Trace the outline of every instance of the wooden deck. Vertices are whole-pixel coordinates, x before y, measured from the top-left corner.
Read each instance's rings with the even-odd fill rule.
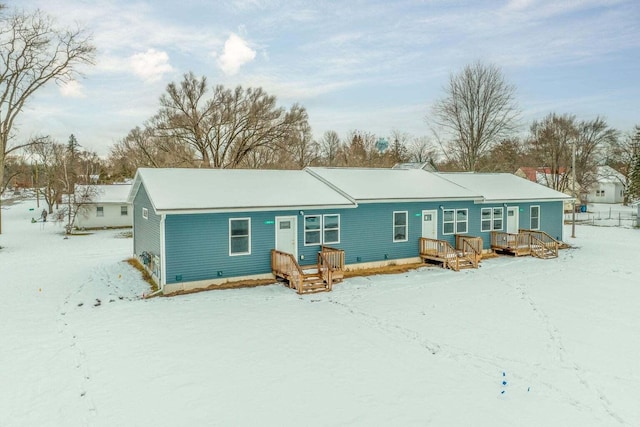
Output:
[[[543,259],[557,258],[559,248],[568,246],[556,240],[546,233],[542,231],[521,229],[518,233],[491,232],[491,247],[494,251],[511,254],[517,256],[531,255]]]
[[[441,263],[442,267],[451,269],[457,271],[468,268],[477,268],[481,257],[481,251],[476,250],[477,241],[461,238],[457,240],[460,246],[459,248],[454,248],[451,244],[446,241],[427,238],[420,238],[419,242],[420,246],[420,256],[423,261],[428,262],[436,262]],[[480,242],[480,248],[483,246]]]
[[[273,249],[271,252],[271,264],[272,272],[277,278],[281,278],[287,281],[289,287],[296,290],[300,294],[331,291],[333,283],[341,281],[344,276],[344,251],[328,247],[323,246],[321,251],[318,252],[316,265],[302,267],[298,263],[294,255]]]

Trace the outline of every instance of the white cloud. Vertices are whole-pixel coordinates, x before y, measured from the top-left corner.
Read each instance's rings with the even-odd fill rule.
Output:
[[[72,80],[62,84],[59,89],[61,94],[63,97],[78,98],[83,98],[85,97],[83,85],[76,80]]]
[[[223,52],[218,59],[218,65],[226,75],[235,75],[243,65],[253,60],[256,55],[256,51],[252,49],[248,46],[247,42],[233,32],[225,42]]]
[[[169,57],[167,53],[163,51],[158,51],[154,49],[149,49],[145,52],[135,54],[130,57],[130,64],[133,72],[147,82],[152,82],[160,80],[165,73],[172,72],[173,68],[169,63]]]

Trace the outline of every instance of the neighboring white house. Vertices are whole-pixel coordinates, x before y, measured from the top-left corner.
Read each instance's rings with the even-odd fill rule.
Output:
[[[131,184],[114,184],[112,185],[98,185],[92,186],[96,194],[93,201],[78,213],[74,222],[74,226],[78,228],[94,228],[131,227],[133,220],[131,205],[126,201],[131,188]],[[81,187],[86,187],[78,185],[79,191],[82,191]]]
[[[620,173],[614,169],[608,166],[599,166],[597,170],[597,182],[593,184],[590,191],[587,195],[587,201],[591,203],[622,203],[624,200],[624,187],[625,177]]]

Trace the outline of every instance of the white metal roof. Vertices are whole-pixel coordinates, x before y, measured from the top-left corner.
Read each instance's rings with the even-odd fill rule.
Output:
[[[606,165],[602,166],[597,166],[597,181],[600,183],[607,183],[622,184],[625,182],[625,178],[623,174],[612,168],[609,166]]]
[[[473,199],[481,199],[480,194],[475,191],[465,188],[448,181],[437,175],[421,169],[392,169],[370,168],[323,168],[311,167],[307,170],[359,202],[414,200],[423,200],[436,199],[440,200]]]
[[[530,201],[559,200],[568,200],[572,199],[570,196],[520,177],[509,173],[467,173],[437,173],[442,177],[454,183],[478,193],[482,194],[486,202]]]
[[[163,169],[141,168],[137,172],[129,199],[132,200],[142,181],[156,211],[251,210],[301,208],[356,207],[354,202],[306,172],[298,170],[201,169]]]
[[[129,193],[132,187],[131,184],[114,184],[112,185],[92,185],[91,191],[96,193],[91,203],[101,204],[99,203],[114,203],[127,204]],[[87,187],[84,185],[77,185],[76,191],[82,191],[82,187]]]

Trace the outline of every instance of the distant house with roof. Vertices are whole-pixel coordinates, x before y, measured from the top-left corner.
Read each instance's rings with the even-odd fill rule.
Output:
[[[145,264],[164,293],[218,285],[239,280],[272,279],[280,274],[274,264],[274,255],[285,254],[284,261],[301,265],[296,275],[303,275],[304,266],[320,262],[325,250],[340,251],[345,269],[355,269],[421,261],[421,243],[427,240],[441,246],[454,247],[461,236],[477,238],[486,250],[491,249],[491,233],[533,229],[548,233],[556,239],[562,240],[563,203],[568,196],[509,174],[440,174],[417,169],[310,168],[300,170],[138,169],[128,199],[133,207],[133,254]]]
[[[109,228],[131,227],[133,223],[132,219],[131,206],[128,200],[128,196],[131,189],[131,184],[114,184],[110,185],[90,185],[92,186],[80,185],[76,186],[76,193],[82,194],[83,193],[91,194],[91,201],[84,206],[78,213],[74,222],[74,227],[80,229]]]
[[[514,174],[514,175],[553,189],[559,188],[563,188],[562,192],[572,197],[565,202],[564,211],[572,211],[574,201],[573,196],[573,179],[566,167],[560,167],[555,171],[549,167],[520,167]],[[583,192],[579,184],[576,181],[575,186],[576,203],[580,204],[580,196]]]
[[[609,166],[597,166],[596,181],[587,194],[587,201],[591,203],[622,203],[624,200],[625,183],[626,179],[621,173]]]

